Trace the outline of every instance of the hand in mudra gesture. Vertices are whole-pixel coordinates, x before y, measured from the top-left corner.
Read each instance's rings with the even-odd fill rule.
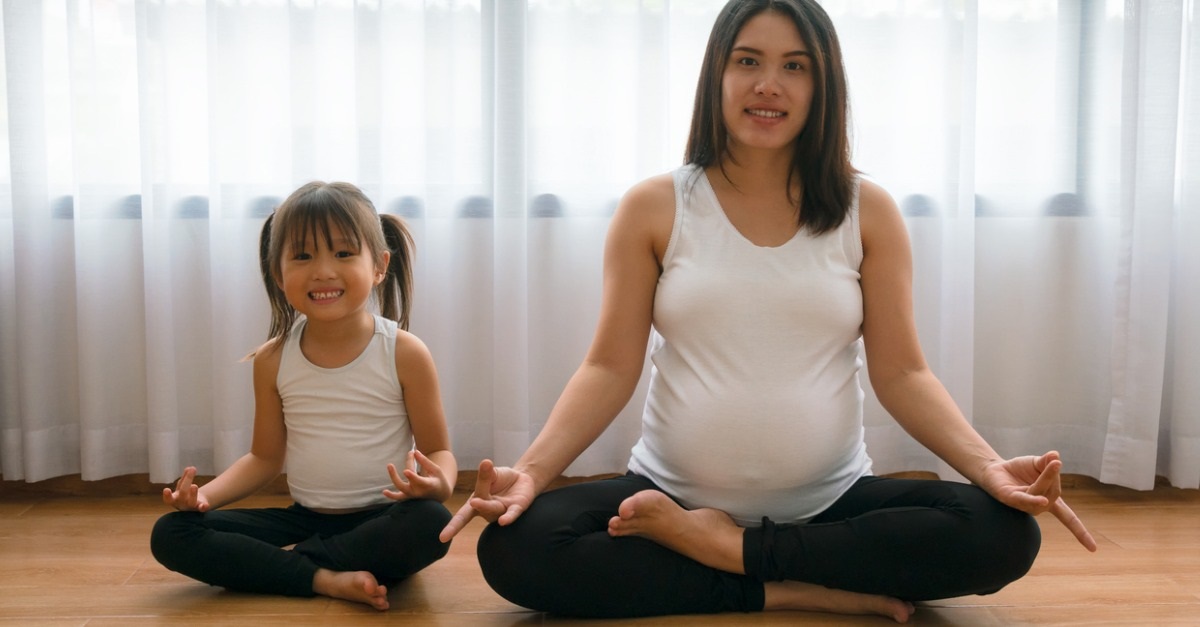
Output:
[[[986,468],[979,485],[996,499],[1009,506],[1034,515],[1049,512],[1057,518],[1088,551],[1097,551],[1097,544],[1080,519],[1062,499],[1061,478],[1062,461],[1055,450],[1040,456],[1033,455],[1018,457],[995,463]]]

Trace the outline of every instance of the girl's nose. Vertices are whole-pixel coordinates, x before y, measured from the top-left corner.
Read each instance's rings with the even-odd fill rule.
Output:
[[[336,273],[335,266],[332,259],[324,256],[320,256],[316,260],[312,267],[313,268],[314,278],[323,279],[334,277]]]

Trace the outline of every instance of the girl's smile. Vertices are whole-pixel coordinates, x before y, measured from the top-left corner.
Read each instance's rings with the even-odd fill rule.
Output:
[[[303,314],[315,323],[346,321],[361,315],[368,315],[367,307],[372,291],[383,278],[383,266],[378,265],[366,247],[361,244],[356,245],[336,225],[330,224],[328,238],[316,233],[300,243],[286,245],[281,263],[280,285],[288,301],[296,311]]]
[[[340,297],[344,292],[344,290],[333,290],[331,291],[309,292],[309,298],[320,303],[333,301]]]

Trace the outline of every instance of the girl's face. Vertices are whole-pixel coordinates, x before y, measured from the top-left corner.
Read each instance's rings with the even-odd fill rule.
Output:
[[[329,247],[322,233],[312,233],[299,249],[289,242],[283,246],[281,264],[281,287],[288,301],[297,311],[306,315],[310,321],[339,321],[365,310],[373,288],[382,281],[388,259],[386,251],[381,265],[377,265],[366,246],[354,247],[342,231],[335,225],[330,225],[333,246]]]
[[[767,11],[753,17],[745,23],[736,38],[722,77],[722,113],[729,139],[729,149],[735,152],[747,149],[790,150],[792,143],[804,128],[812,101],[814,86],[812,72],[813,60],[792,19],[775,12]]]

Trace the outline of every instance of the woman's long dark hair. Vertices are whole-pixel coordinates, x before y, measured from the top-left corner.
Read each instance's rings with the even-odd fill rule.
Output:
[[[280,284],[283,252],[287,245],[300,248],[311,238],[321,236],[331,248],[334,227],[344,233],[353,247],[366,246],[376,263],[382,260],[383,253],[389,251],[391,255],[384,279],[374,290],[382,316],[398,322],[401,328],[408,329],[413,278],[411,268],[413,240],[403,221],[395,216],[378,214],[372,202],[355,186],[348,183],[311,182],[301,187],[291,194],[264,223],[259,240],[260,269],[272,311],[269,338],[285,341],[297,317],[297,312],[288,302]]]
[[[724,172],[724,162],[728,157],[728,135],[722,112],[722,78],[736,38],[746,22],[760,13],[771,11],[792,19],[812,57],[813,95],[805,127],[795,141],[788,187],[798,179],[802,196],[797,200],[800,226],[817,235],[837,228],[845,218],[853,199],[856,170],[851,164],[848,124],[849,102],[842,55],[834,26],[825,11],[814,0],[731,0],[718,15],[708,41],[697,87],[693,114],[684,162],[704,167],[718,165]]]

